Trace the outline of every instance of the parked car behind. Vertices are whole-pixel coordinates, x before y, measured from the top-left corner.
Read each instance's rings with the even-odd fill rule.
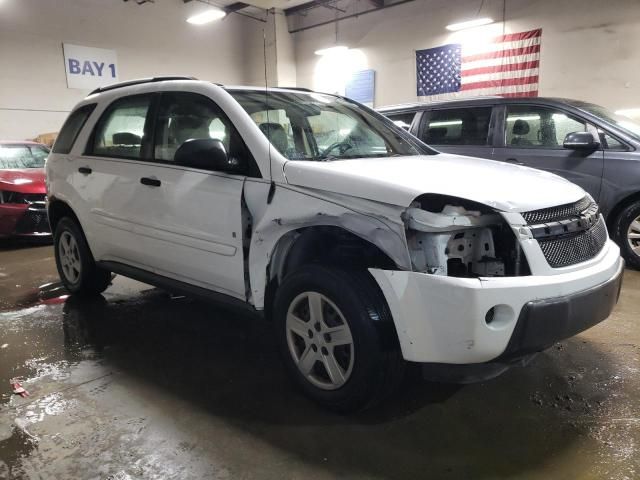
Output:
[[[47,237],[51,235],[47,216],[45,200],[46,192],[44,168],[45,160],[49,154],[49,149],[44,145],[32,142],[5,142],[0,142],[0,238],[15,237]]]
[[[640,124],[609,111],[604,107],[581,101],[557,98],[512,98],[492,97],[428,104],[423,103],[380,108],[380,112],[425,142],[444,152],[483,158],[550,171],[566,178],[585,189],[598,203],[606,219],[611,236],[618,244],[628,264],[640,269]]]
[[[307,395],[329,408],[347,412],[367,406],[387,395],[401,379],[406,360],[457,372],[469,366],[476,380],[485,366],[495,373],[607,318],[618,299],[624,264],[593,199],[576,185],[548,172],[437,152],[369,108],[344,98],[294,89],[232,88],[194,80],[157,78],[123,83],[95,90],[74,109],[64,125],[47,162],[48,204],[59,274],[66,288],[75,295],[95,294],[109,287],[112,271],[171,290],[206,297],[263,313],[272,322],[288,373]]]

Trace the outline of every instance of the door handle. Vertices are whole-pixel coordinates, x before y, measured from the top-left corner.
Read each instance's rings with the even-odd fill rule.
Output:
[[[92,169],[88,167],[79,167],[78,170],[81,174],[88,175],[92,173]]]
[[[156,187],[160,187],[161,185],[161,181],[154,178],[144,177],[140,179],[140,183],[147,186]]]
[[[524,163],[520,161],[515,158],[510,158],[506,159],[506,162],[517,165],[525,165]]]

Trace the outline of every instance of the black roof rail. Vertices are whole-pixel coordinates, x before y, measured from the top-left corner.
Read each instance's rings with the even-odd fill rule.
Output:
[[[277,87],[275,88],[289,90],[294,90],[306,92],[314,92],[313,90],[305,87]]]
[[[194,77],[180,76],[159,76],[157,77],[152,77],[133,80],[111,84],[106,86],[97,88],[89,93],[90,95],[120,88],[130,86],[141,84],[157,82],[171,80],[198,80]]]

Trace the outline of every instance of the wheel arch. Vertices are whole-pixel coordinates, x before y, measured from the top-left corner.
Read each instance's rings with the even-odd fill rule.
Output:
[[[267,281],[265,291],[264,306],[266,317],[270,318],[273,302],[278,286],[286,276],[304,265],[316,263],[364,269],[370,268],[401,269],[394,260],[377,245],[371,241],[341,226],[328,224],[308,226],[286,232],[279,238],[274,247],[266,271]]]
[[[640,202],[640,191],[638,191],[629,195],[618,201],[609,213],[606,219],[607,227],[611,235],[614,224],[617,218],[624,209],[631,204],[636,202]]]
[[[47,212],[52,234],[55,239],[55,230],[58,223],[63,217],[70,217],[75,221],[84,237],[90,252],[93,256],[95,253],[91,246],[85,229],[80,219],[68,202],[54,197],[49,200]]]
[[[78,217],[68,203],[54,197],[49,200],[48,209],[48,217],[52,233],[55,233],[56,226],[63,217],[68,216],[75,220],[83,231],[81,223]]]

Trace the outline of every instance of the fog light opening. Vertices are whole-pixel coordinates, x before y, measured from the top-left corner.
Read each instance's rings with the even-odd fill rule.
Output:
[[[495,315],[495,307],[493,307],[489,309],[485,316],[485,322],[489,325],[494,321]]]
[[[504,328],[514,322],[516,318],[514,310],[511,306],[504,304],[500,304],[492,307],[485,313],[485,322],[488,327],[492,329],[497,330]]]

